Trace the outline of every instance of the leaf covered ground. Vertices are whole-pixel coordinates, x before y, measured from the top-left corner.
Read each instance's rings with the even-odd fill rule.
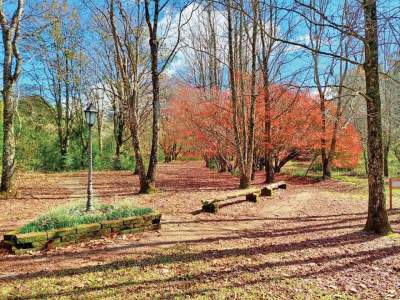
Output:
[[[16,299],[83,299],[92,298],[127,299],[188,299],[380,299],[400,298],[400,239],[396,233],[386,237],[368,234],[362,231],[366,218],[367,201],[365,180],[361,179],[355,183],[345,178],[325,182],[281,174],[278,179],[288,180],[288,190],[278,192],[271,198],[265,197],[257,204],[235,199],[216,214],[200,213],[201,201],[237,188],[238,179],[228,174],[219,174],[203,167],[202,162],[181,162],[160,166],[158,194],[140,196],[136,194],[138,187],[137,179],[129,172],[97,172],[94,177],[96,198],[105,202],[129,198],[140,204],[160,210],[163,214],[161,231],[101,239],[62,248],[20,256],[11,255],[5,252],[0,253],[0,297]],[[21,192],[15,199],[0,200],[3,208],[0,212],[0,233],[27,222],[46,209],[85,196],[85,173],[61,174],[24,174],[18,182]],[[399,210],[394,210],[389,214],[394,231],[400,231]],[[255,184],[262,184],[263,174],[259,173]],[[396,194],[396,207],[400,207],[400,196]]]

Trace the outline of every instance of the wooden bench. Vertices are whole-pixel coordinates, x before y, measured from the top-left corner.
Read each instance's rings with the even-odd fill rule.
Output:
[[[221,205],[224,201],[244,196],[246,197],[246,201],[257,202],[261,193],[261,190],[257,188],[252,188],[244,190],[243,190],[223,195],[213,199],[204,201],[202,203],[202,210],[206,212],[216,213]]]
[[[287,186],[286,182],[282,181],[280,181],[278,182],[266,185],[261,188],[261,196],[272,196],[273,192],[273,190],[280,189],[286,189],[287,187]]]
[[[243,196],[246,196],[246,201],[255,202],[259,201],[260,196],[272,196],[273,190],[278,189],[286,189],[287,187],[286,183],[282,181],[275,183],[264,186],[260,188],[251,188],[234,192],[220,196],[219,197],[204,201],[202,201],[202,211],[207,212],[216,213],[221,206],[222,206],[225,201]]]

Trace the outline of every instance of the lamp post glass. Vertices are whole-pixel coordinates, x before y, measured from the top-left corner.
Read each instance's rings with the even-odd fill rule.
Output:
[[[87,196],[87,200],[86,211],[90,211],[93,210],[93,197],[92,176],[93,167],[92,152],[92,127],[95,123],[97,114],[98,113],[94,105],[93,104],[89,104],[89,105],[84,112],[85,112],[86,121],[89,127],[89,131],[88,152],[88,179]]]
[[[93,104],[89,104],[89,105],[84,112],[85,112],[86,121],[89,126],[93,126],[95,124],[96,118],[98,112]]]

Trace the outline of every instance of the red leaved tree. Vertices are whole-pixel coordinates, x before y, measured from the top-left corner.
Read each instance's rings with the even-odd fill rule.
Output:
[[[173,96],[169,99],[167,107],[164,111],[163,130],[161,145],[166,155],[166,160],[175,159],[180,152],[183,156],[202,157],[208,167],[211,162],[215,163],[220,171],[234,170],[237,166],[237,161],[232,122],[232,111],[230,103],[230,94],[217,89],[205,90],[183,85],[178,85]],[[265,167],[265,149],[269,149],[273,156],[274,172],[279,172],[286,163],[300,155],[304,155],[310,158],[320,156],[321,127],[320,129],[321,119],[318,103],[309,93],[274,85],[269,90],[272,105],[270,109],[271,127],[271,142],[267,145],[264,138],[264,118],[263,91],[261,87],[257,93],[254,165],[254,169]],[[332,134],[333,130],[338,131],[337,138],[336,154],[333,162],[336,167],[343,168],[354,168],[358,163],[361,150],[360,139],[352,124],[342,119],[335,130],[333,123],[327,126],[327,134]],[[329,110],[334,114],[335,106],[329,103]]]

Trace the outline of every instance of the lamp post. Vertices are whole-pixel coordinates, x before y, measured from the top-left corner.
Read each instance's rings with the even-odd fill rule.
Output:
[[[93,167],[92,158],[92,127],[95,123],[97,114],[98,112],[95,107],[92,103],[90,103],[84,112],[85,112],[85,116],[89,129],[88,153],[88,179],[87,196],[87,200],[86,211],[91,211],[93,208],[93,197],[92,176]]]

